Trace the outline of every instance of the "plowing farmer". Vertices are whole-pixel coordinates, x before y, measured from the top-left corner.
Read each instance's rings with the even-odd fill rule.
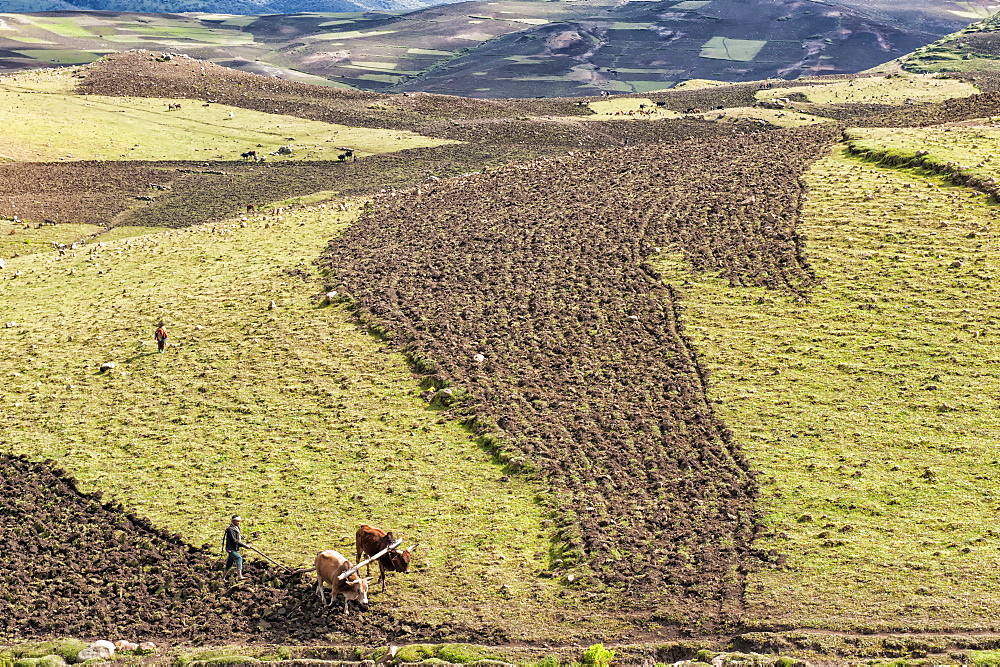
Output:
[[[154,333],[154,338],[156,341],[158,346],[158,350],[160,353],[164,352],[166,340],[168,336],[164,322],[160,321]]]
[[[242,521],[241,517],[237,515],[233,515],[231,519],[231,525],[225,530],[224,539],[224,549],[228,555],[224,570],[224,577],[231,567],[235,566],[237,570],[238,579],[244,579],[248,578],[243,573],[243,558],[239,551],[240,547],[241,548],[250,546],[243,542],[240,527]]]

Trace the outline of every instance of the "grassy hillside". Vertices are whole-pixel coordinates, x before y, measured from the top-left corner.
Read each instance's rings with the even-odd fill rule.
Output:
[[[548,615],[557,605],[555,582],[534,576],[547,563],[548,541],[534,487],[504,474],[459,426],[422,402],[400,354],[389,354],[353,323],[342,305],[322,307],[315,296],[326,291],[310,265],[323,247],[353,216],[323,207],[282,215],[156,234],[83,248],[62,259],[50,252],[10,260],[0,282],[0,320],[12,325],[1,329],[0,374],[3,378],[0,449],[55,461],[78,478],[86,489],[99,489],[192,543],[216,545],[231,513],[243,514],[261,549],[291,566],[306,564],[320,549],[335,548],[353,558],[353,533],[360,522],[383,526],[421,546],[415,574],[391,580],[391,606],[425,622],[446,622],[460,615],[466,624],[507,627],[512,637],[530,638],[559,632]],[[150,331],[163,318],[171,334],[169,352],[157,355]],[[529,612],[550,619],[545,626],[527,622]],[[102,374],[98,366],[110,360],[118,366]]]
[[[0,79],[0,134],[7,159],[0,168],[0,353],[0,456],[2,469],[67,470],[80,488],[116,501],[104,531],[113,536],[130,511],[181,537],[129,534],[128,545],[166,540],[165,553],[208,542],[175,577],[188,582],[172,593],[168,565],[137,564],[152,596],[222,595],[213,567],[226,517],[239,511],[262,550],[295,567],[331,546],[351,557],[356,524],[374,522],[420,544],[414,574],[393,577],[367,613],[341,620],[315,607],[305,580],[281,583],[258,562],[259,580],[232,594],[267,610],[228,623],[205,597],[191,617],[213,613],[214,636],[266,642],[302,618],[295,641],[344,643],[464,639],[548,647],[576,660],[587,642],[615,643],[623,664],[711,657],[724,648],[827,659],[931,656],[933,662],[984,662],[998,646],[995,492],[996,393],[993,389],[997,210],[985,194],[997,191],[1000,99],[961,80],[912,75],[688,87],[626,98],[495,101],[302,87],[193,61],[136,52],[84,68]],[[23,573],[34,545],[51,564],[58,519],[9,521],[19,541],[4,541]],[[0,613],[0,635],[30,632],[41,595],[30,581],[6,581],[0,608],[20,610],[16,633]],[[236,159],[241,150],[270,151],[287,142],[300,148],[287,159],[250,164]],[[87,600],[97,572],[66,579],[74,601]],[[167,353],[157,354],[150,333],[161,318],[172,335]],[[163,636],[191,638],[190,619],[172,619]],[[73,494],[75,513],[100,512],[95,498]],[[335,161],[346,144],[364,154],[356,164]],[[428,404],[422,385],[456,391]],[[24,511],[9,483],[0,501]],[[32,487],[42,504],[55,483]],[[342,288],[363,308],[357,321]],[[761,121],[810,127],[779,131]],[[87,242],[57,253],[50,243]]]
[[[425,137],[403,130],[383,130],[345,126],[191,100],[139,99],[72,94],[74,80],[61,71],[53,74],[40,72],[0,78],[0,140],[3,146],[3,158],[28,161],[77,160],[239,160],[242,153],[251,149],[270,160],[336,160],[343,147],[352,147],[359,156],[451,143],[447,140]],[[287,156],[275,154],[279,147],[291,145],[294,152]],[[180,105],[180,109],[169,109],[171,103]]]
[[[666,280],[681,287],[688,305],[689,332],[714,376],[709,394],[761,473],[768,530],[760,545],[786,555],[785,566],[754,575],[747,592],[749,624],[761,629],[812,627],[855,632],[915,630],[994,630],[1000,622],[996,614],[996,535],[991,519],[998,499],[989,482],[998,463],[991,444],[999,436],[992,373],[1000,349],[990,332],[994,268],[1000,259],[990,239],[998,214],[982,195],[924,176],[887,170],[840,154],[818,164],[807,178],[810,190],[800,226],[819,283],[806,302],[753,288],[736,288],[710,275],[692,275],[668,253],[658,262]]]

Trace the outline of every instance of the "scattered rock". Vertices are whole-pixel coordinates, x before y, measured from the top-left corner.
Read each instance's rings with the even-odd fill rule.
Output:
[[[106,362],[101,365],[99,369],[101,373],[114,369],[116,366],[116,362],[110,361],[112,362]]]
[[[77,656],[77,662],[85,662],[92,659],[105,660],[109,659],[115,654],[115,645],[109,641],[103,640],[98,640],[81,651]]]

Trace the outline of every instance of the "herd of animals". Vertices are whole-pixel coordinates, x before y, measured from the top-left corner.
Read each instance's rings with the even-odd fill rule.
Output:
[[[386,589],[386,572],[407,573],[413,552],[418,544],[401,550],[397,548],[400,542],[395,539],[392,533],[365,524],[360,526],[356,534],[356,556],[359,566],[353,566],[349,560],[335,550],[324,550],[316,556],[314,567],[299,571],[305,573],[314,569],[317,575],[316,592],[324,605],[331,606],[340,594],[344,599],[344,613],[348,614],[348,602],[354,600],[364,609],[368,603],[368,590],[371,576],[362,577],[358,574],[362,556],[368,557],[366,575],[370,575],[370,563],[374,556],[379,567],[379,575],[378,582],[383,593]],[[331,589],[330,600],[327,604],[324,592],[324,584],[328,584]]]

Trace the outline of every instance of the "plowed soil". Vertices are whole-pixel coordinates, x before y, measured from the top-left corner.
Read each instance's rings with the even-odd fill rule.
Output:
[[[393,96],[304,85],[237,71],[181,57],[162,63],[155,54],[140,51],[117,54],[88,68],[78,90],[83,94],[201,98],[256,110],[361,126],[411,128],[426,135],[467,142],[374,155],[355,162],[167,162],[133,161],[0,164],[0,216],[42,222],[179,227],[230,216],[246,209],[321,191],[330,192],[332,197],[367,194],[388,187],[404,188],[435,178],[444,178],[514,162],[561,154],[567,151],[749,134],[769,129],[759,123],[720,124],[701,120],[681,119],[652,122],[584,121],[558,117],[563,112],[588,113],[587,109],[567,100],[478,100],[423,94]],[[552,118],[525,117],[528,112],[554,114]],[[729,94],[721,91],[719,99],[729,99]]]
[[[549,481],[563,548],[561,568],[587,564],[573,579],[592,589],[629,589],[634,604],[680,598],[715,615],[740,598],[745,572],[778,556],[754,552],[756,484],[743,456],[704,398],[706,377],[678,322],[682,305],[644,261],[658,245],[680,250],[697,270],[722,272],[734,282],[802,292],[812,283],[795,230],[803,170],[838,137],[836,129],[818,128],[732,139],[621,149],[542,161],[382,196],[372,211],[332,243],[323,261],[332,279],[355,298],[363,313],[411,353],[428,375],[424,383],[471,394],[463,405],[473,425],[512,467],[532,469]]]
[[[298,84],[225,68],[206,62],[175,57],[171,62],[158,62],[158,54],[142,51],[115,54],[88,67],[77,89],[82,94],[145,97],[198,98],[250,109],[355,126],[407,129],[429,136],[507,146],[592,148],[732,135],[734,128],[707,122],[681,121],[660,121],[653,123],[602,121],[568,124],[558,117],[589,115],[591,111],[570,98],[491,100],[419,93],[392,95]],[[745,103],[749,88],[732,86],[707,94],[701,91],[679,95],[673,106],[693,105],[692,100],[717,100]],[[760,131],[760,125],[734,130],[739,133]]]
[[[161,533],[145,520],[76,490],[74,480],[58,470],[20,458],[0,455],[0,547],[6,558],[0,574],[0,638],[74,636],[83,638],[138,637],[215,642],[254,639],[267,642],[306,641],[342,636],[355,643],[377,643],[403,636],[415,639],[461,638],[495,641],[499,638],[464,633],[449,626],[432,628],[378,611],[342,615],[342,606],[323,607],[313,591],[314,575],[289,576],[249,560],[245,571],[253,578],[239,587],[223,581],[221,547],[190,548],[177,536]]]

